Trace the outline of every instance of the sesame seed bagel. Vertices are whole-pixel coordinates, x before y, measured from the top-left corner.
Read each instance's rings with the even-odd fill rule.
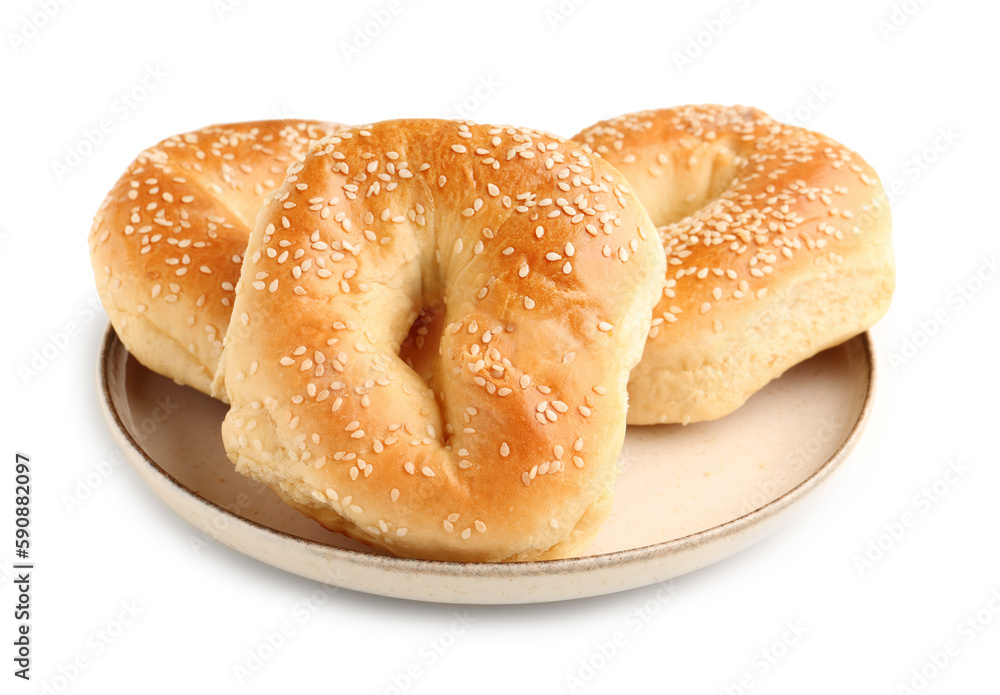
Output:
[[[874,170],[860,156],[822,134],[777,122],[755,108],[706,105],[680,107],[630,114],[595,124],[573,137],[619,169],[658,225],[668,258],[667,282],[655,314],[643,359],[631,376],[629,424],[706,421],[731,413],[759,389],[797,363],[865,331],[887,311],[894,288],[894,263],[890,237],[891,217],[885,193]]]
[[[586,544],[609,511],[616,460],[624,438],[628,374],[639,360],[666,269],[662,245],[646,212],[614,169],[573,142],[530,129],[414,118],[344,130],[314,145],[264,206],[249,243],[219,373],[232,405],[222,428],[226,450],[240,472],[271,487],[283,500],[327,527],[401,556],[460,561],[511,561],[569,556]],[[423,381],[397,354],[411,326],[425,307],[440,307],[443,328],[430,382]],[[266,330],[280,318],[282,331]]]
[[[210,126],[193,132],[171,136],[138,155],[108,194],[95,218],[88,241],[99,295],[114,327],[126,348],[148,368],[208,394],[218,362],[247,240],[263,198],[283,181],[287,167],[305,151],[309,142],[339,130],[339,124],[293,120],[273,120]]]

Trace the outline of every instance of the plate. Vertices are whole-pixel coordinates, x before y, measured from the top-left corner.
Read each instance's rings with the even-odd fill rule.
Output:
[[[614,510],[594,541],[579,558],[517,563],[463,563],[396,558],[329,531],[282,503],[269,489],[237,474],[226,456],[219,431],[228,406],[145,369],[129,354],[109,325],[104,337],[98,365],[99,392],[106,420],[121,449],[145,483],[170,509],[202,531],[207,543],[216,540],[265,563],[325,583],[369,593],[425,601],[484,604],[525,603],[572,599],[621,591],[666,580],[719,561],[754,543],[789,519],[801,502],[826,481],[858,440],[871,410],[875,377],[871,337],[866,333],[824,352],[784,373],[728,417],[707,423],[629,427],[623,447]]]

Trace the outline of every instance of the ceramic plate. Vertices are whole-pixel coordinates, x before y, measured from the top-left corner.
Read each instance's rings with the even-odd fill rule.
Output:
[[[269,489],[236,474],[225,453],[219,430],[228,406],[146,370],[127,352],[109,325],[100,354],[98,374],[101,402],[112,433],[144,482],[175,512],[208,535],[251,557],[305,577],[359,591],[418,600],[464,603],[523,603],[572,599],[624,590],[665,580],[716,562],[752,544],[790,518],[799,502],[824,482],[856,443],[870,410],[874,383],[873,349],[866,333],[800,364],[757,394],[735,413],[710,423],[630,427],[623,448],[614,511],[589,548],[580,557],[555,561],[477,564],[401,559],[381,553],[323,528],[282,503]]]

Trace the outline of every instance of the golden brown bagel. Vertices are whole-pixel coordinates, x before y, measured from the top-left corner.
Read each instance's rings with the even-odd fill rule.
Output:
[[[208,394],[222,348],[222,338],[227,327],[246,242],[264,196],[280,184],[289,165],[304,152],[310,140],[319,139],[343,127],[339,124],[294,120],[273,120],[210,126],[197,131],[172,136],[139,154],[108,194],[96,216],[90,234],[90,251],[99,295],[115,329],[127,349],[148,368]]]
[[[628,374],[639,359],[665,273],[662,245],[648,216],[616,171],[572,142],[529,129],[418,119],[385,122],[342,131],[314,145],[263,208],[249,243],[219,373],[232,405],[223,425],[224,444],[238,471],[273,488],[285,501],[326,526],[400,555],[442,560],[497,561],[564,557],[586,544],[608,512],[618,453],[624,438]],[[444,328],[430,389],[397,354],[421,308],[441,305]],[[282,330],[270,330],[280,316]]]
[[[640,112],[597,123],[573,137],[620,169],[659,227],[668,258],[667,284],[656,310],[644,355],[630,380],[629,424],[688,422],[718,418],[738,408],[752,394],[798,362],[866,330],[886,312],[894,289],[894,263],[890,237],[891,219],[886,197],[875,171],[859,155],[821,134],[777,122],[756,108],[705,105]]]

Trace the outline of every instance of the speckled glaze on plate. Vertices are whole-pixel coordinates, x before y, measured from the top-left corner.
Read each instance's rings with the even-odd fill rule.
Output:
[[[127,352],[109,325],[100,351],[98,371],[100,401],[111,431],[144,482],[177,514],[211,537],[258,560],[311,579],[364,592],[424,601],[485,604],[545,602],[605,594],[659,582],[711,564],[746,548],[790,518],[799,502],[824,482],[857,442],[871,408],[875,377],[872,345],[866,333],[800,364],[762,390],[736,412],[715,422],[629,428],[622,454],[614,510],[583,556],[564,560],[518,563],[458,563],[395,558],[329,531],[282,503],[270,490],[237,474],[225,453],[219,429],[228,406],[146,370]]]

